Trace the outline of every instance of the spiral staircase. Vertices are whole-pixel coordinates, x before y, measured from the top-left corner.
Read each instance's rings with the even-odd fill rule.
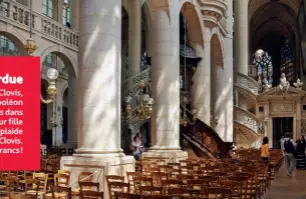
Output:
[[[186,126],[181,126],[180,131],[181,135],[180,137],[182,142],[181,143],[182,147],[187,147],[192,149],[197,156],[204,157],[202,156],[215,158],[216,157],[227,157],[228,153],[231,143],[224,143],[217,133],[213,129],[198,118],[197,118],[193,124],[189,124]],[[132,140],[133,135],[137,133],[139,129],[144,123],[148,122],[148,120],[142,120],[136,115],[132,114],[132,116],[127,119],[126,114],[124,111],[125,102],[125,98],[128,96],[132,97],[131,112],[134,112],[140,104],[139,93],[139,83],[142,81],[146,84],[145,91],[147,94],[151,95],[151,66],[148,66],[138,74],[134,76],[129,78],[123,82],[122,91],[122,100],[123,104],[122,123],[125,125],[122,125],[122,130],[123,134],[122,139],[122,148],[129,154],[129,146]],[[181,114],[185,111],[189,120],[192,120],[192,113],[187,109],[181,106]],[[186,95],[186,93],[181,93],[181,95]]]
[[[234,141],[238,146],[243,147],[260,147],[260,141],[264,135],[264,132],[258,128],[263,121],[259,121],[256,115],[257,103],[257,98],[259,94],[260,96],[259,90],[259,86],[256,80],[246,75],[236,72],[235,75],[235,83],[234,88],[235,92],[234,121]]]

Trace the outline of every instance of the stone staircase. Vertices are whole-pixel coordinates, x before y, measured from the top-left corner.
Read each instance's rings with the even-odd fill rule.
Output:
[[[198,117],[194,125],[181,126],[180,130],[181,132],[181,139],[187,141],[189,147],[194,151],[197,156],[203,157],[209,157],[213,158],[218,157],[227,157],[228,152],[230,148],[231,143],[225,143],[213,129],[202,121]],[[122,98],[123,106],[124,107],[125,98],[129,95],[132,99],[131,108],[132,106],[132,113],[136,110],[140,103],[139,96],[139,89],[138,85],[142,80],[146,85],[145,89],[147,94],[151,95],[151,66],[149,66],[138,74],[128,79],[123,82]],[[124,149],[126,148],[128,149],[132,139],[133,135],[138,132],[140,127],[149,120],[140,120],[136,114],[132,114],[132,116],[128,119],[125,118],[126,114],[124,113],[122,114],[123,128],[123,142],[125,146],[121,147]],[[186,110],[187,116],[191,121],[192,113],[188,110]],[[181,97],[183,96],[189,98],[188,93],[182,92]],[[131,129],[133,132],[127,132],[127,128]],[[183,112],[183,107],[181,107],[181,112]]]
[[[260,93],[259,92],[259,84],[253,78],[243,74],[236,72],[235,77],[235,97],[234,116],[234,141],[238,146],[247,147],[259,147],[259,140],[261,140],[263,136],[262,131],[257,130],[260,123],[256,115],[257,101],[257,97]]]

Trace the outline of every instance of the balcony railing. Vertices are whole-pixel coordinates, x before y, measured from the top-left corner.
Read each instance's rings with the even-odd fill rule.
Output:
[[[48,38],[55,42],[71,47],[78,48],[78,33],[75,31],[56,21],[39,13],[32,11],[32,23],[33,33],[37,32]],[[11,23],[16,26],[17,25],[27,31],[29,31],[30,21],[30,9],[27,7],[12,0],[4,0],[0,7],[0,15],[6,19],[8,23]]]
[[[257,82],[258,81],[256,81],[252,78],[248,76],[237,72],[236,75],[236,85],[237,85],[252,92],[253,94],[258,95],[259,86]]]
[[[234,106],[234,120],[240,124],[243,125],[247,127],[253,131],[257,134],[258,132],[258,124],[257,119],[255,115],[251,113],[236,106]]]

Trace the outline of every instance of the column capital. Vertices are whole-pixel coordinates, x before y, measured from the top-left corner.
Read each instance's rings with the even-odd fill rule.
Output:
[[[222,18],[222,17],[226,16],[227,6],[226,2],[223,0],[219,0],[211,1],[201,0],[200,3],[201,8],[202,12],[203,20],[206,22],[210,22],[216,25],[218,24],[218,23]]]

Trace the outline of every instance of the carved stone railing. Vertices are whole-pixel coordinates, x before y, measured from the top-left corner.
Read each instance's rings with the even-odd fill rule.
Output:
[[[140,81],[144,81],[145,85],[146,84],[151,81],[151,67],[148,67],[148,68],[144,70],[138,74],[130,78],[125,81],[124,81],[123,85],[125,88],[123,92],[123,96],[125,97],[129,95],[131,96],[131,97],[135,95],[139,89],[139,85]]]
[[[254,95],[258,95],[259,87],[258,83],[252,78],[248,76],[237,72],[236,75],[236,85],[237,85],[243,88],[248,90],[254,94]]]
[[[258,134],[258,121],[255,115],[247,111],[236,106],[234,106],[234,121],[238,122],[238,123],[247,127],[253,131],[254,133]]]
[[[39,13],[32,11],[32,24],[33,32],[39,32],[42,36],[52,40],[52,41],[62,45],[66,45],[67,47],[74,48],[76,51],[78,47],[78,32],[77,32],[54,20]],[[1,16],[0,20],[3,20],[7,23],[11,24],[25,30],[25,31],[29,31],[30,21],[30,8],[23,5],[12,0],[4,0],[0,6],[0,16]]]

